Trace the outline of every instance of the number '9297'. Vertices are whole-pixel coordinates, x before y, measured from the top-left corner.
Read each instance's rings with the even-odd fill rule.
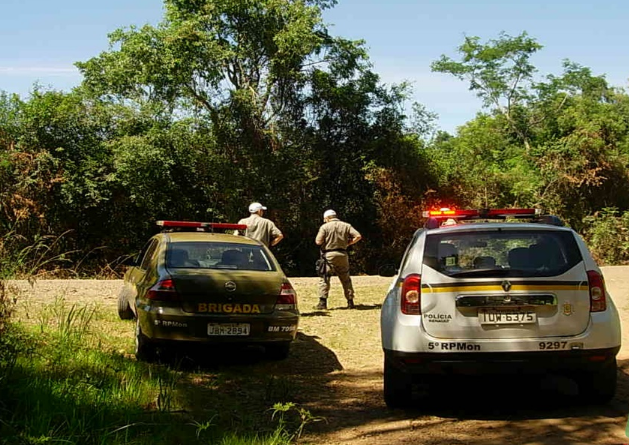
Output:
[[[567,345],[567,341],[547,341],[545,342],[540,342],[539,345],[539,349],[544,350],[552,350],[565,349]]]

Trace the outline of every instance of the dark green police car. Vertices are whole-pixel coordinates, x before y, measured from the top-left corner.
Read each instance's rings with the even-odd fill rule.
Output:
[[[296,292],[271,252],[261,243],[248,237],[216,232],[221,229],[244,230],[245,225],[178,221],[157,221],[163,230],[149,240],[124,275],[124,283],[119,295],[118,312],[121,319],[136,319],[136,357],[148,361],[156,360],[158,348],[163,346],[184,344],[189,345],[235,344],[264,346],[268,357],[281,360],[288,355],[291,342],[295,339],[299,318]]]

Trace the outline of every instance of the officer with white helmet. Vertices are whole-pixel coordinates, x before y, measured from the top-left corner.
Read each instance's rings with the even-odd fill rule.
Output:
[[[321,249],[323,257],[331,267],[331,272],[335,273],[339,278],[343,287],[345,297],[347,301],[348,308],[354,308],[354,292],[349,271],[349,261],[347,252],[347,248],[361,240],[362,238],[361,234],[348,223],[339,220],[335,211],[330,209],[325,211],[323,215],[324,223],[320,228],[316,237],[315,242]],[[320,277],[319,284],[319,302],[316,309],[323,310],[327,309],[327,299],[329,294],[331,274],[327,273]]]
[[[239,220],[238,224],[243,224],[247,225],[245,236],[261,241],[267,247],[276,245],[284,238],[282,233],[271,220],[263,217],[264,211],[268,209],[259,202],[252,202],[249,207],[250,217]]]

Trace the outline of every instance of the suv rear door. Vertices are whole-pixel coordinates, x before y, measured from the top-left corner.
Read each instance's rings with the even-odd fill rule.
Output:
[[[421,277],[422,319],[425,330],[436,338],[531,338],[578,335],[587,328],[589,321],[590,300],[587,272],[572,231],[553,227],[516,224],[479,224],[466,226],[462,225],[454,229],[439,229],[430,231],[426,237]]]

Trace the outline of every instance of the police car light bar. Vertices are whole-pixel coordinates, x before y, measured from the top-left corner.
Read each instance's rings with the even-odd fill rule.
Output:
[[[469,217],[478,216],[479,212],[478,210],[458,210],[446,208],[444,208],[437,210],[433,210],[423,211],[422,215],[425,218],[462,218]]]
[[[184,221],[180,221],[160,220],[155,223],[164,228],[195,228],[200,229],[223,230],[246,230],[248,225],[242,224],[224,223],[204,222]]]
[[[541,214],[541,209],[492,209],[470,210],[460,210],[445,208],[437,210],[430,210],[421,212],[424,218],[431,218],[444,219],[448,218],[457,219],[473,218],[512,217],[534,217]]]

